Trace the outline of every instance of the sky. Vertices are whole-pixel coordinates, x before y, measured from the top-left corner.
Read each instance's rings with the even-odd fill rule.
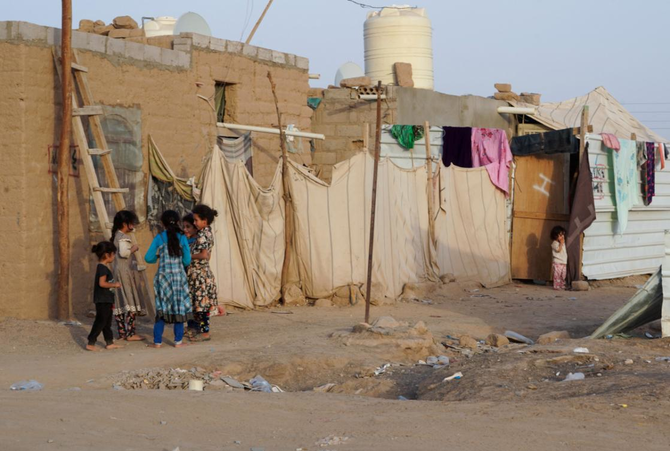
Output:
[[[450,94],[493,95],[495,82],[510,82],[516,92],[536,92],[542,94],[542,101],[560,101],[585,94],[599,86],[604,86],[645,124],[665,137],[670,137],[670,91],[666,82],[670,80],[670,28],[662,26],[670,15],[670,0],[468,0],[412,0],[411,6],[425,7],[432,22],[435,89]],[[251,44],[307,57],[310,61],[310,73],[321,73],[321,79],[312,82],[313,87],[332,84],[337,68],[348,60],[363,66],[363,24],[370,9],[361,7],[348,0],[274,0]],[[109,22],[116,16],[129,15],[139,22],[143,16],[178,16],[191,10],[203,16],[209,22],[213,36],[230,40],[245,40],[268,0],[116,0],[112,2],[96,0],[72,0],[74,27],[82,19],[99,19]],[[20,20],[61,28],[61,2],[54,0],[24,0],[19,2],[0,0],[4,4],[0,10],[0,20]],[[392,4],[376,0],[359,0],[376,7]]]

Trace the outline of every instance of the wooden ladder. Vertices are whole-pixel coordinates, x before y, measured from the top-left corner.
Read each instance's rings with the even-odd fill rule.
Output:
[[[116,173],[111,154],[101,123],[100,116],[104,114],[101,106],[94,105],[93,96],[88,81],[88,68],[79,64],[78,52],[72,49],[72,59],[71,68],[73,72],[72,113],[72,131],[75,144],[78,146],[101,229],[106,239],[112,239],[111,232],[113,224],[110,220],[104,201],[103,193],[110,193],[117,211],[125,210],[126,204],[122,194],[130,192],[128,188],[121,188]],[[143,273],[146,284],[146,293],[151,301],[147,306],[149,314],[153,314],[153,295],[146,272],[146,264],[140,251],[135,253],[138,264],[138,269]],[[95,169],[93,160],[94,156],[100,157],[109,187],[101,187]],[[62,71],[59,47],[53,47],[53,57],[60,81],[62,81]],[[88,117],[89,127],[96,147],[90,147],[82,117]],[[137,244],[134,232],[130,234],[132,243]],[[81,96],[81,105],[78,104]]]

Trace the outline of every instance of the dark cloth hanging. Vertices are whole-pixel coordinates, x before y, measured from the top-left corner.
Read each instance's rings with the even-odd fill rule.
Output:
[[[579,152],[579,141],[573,132],[572,128],[560,130],[521,136],[513,138],[511,144],[511,150],[513,155],[518,156],[523,156],[541,153],[549,154],[564,153],[569,153],[571,154]]]
[[[654,196],[655,196],[655,143],[646,142],[646,160],[641,167],[641,171],[643,191],[643,197],[644,205],[647,206],[651,204]]]
[[[573,281],[580,280],[580,235],[596,220],[595,200],[594,202],[592,176],[590,168],[588,153],[588,143],[586,143],[583,156],[580,164],[578,177],[575,189],[575,193],[570,211],[570,218],[568,226],[568,233],[566,239],[566,247],[568,258],[567,284],[572,284]]]
[[[449,166],[453,164],[460,167],[469,168],[473,168],[472,155],[472,127],[443,127],[443,148],[442,159],[445,166]]]

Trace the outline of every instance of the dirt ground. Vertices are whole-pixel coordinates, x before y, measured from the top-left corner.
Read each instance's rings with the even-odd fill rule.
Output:
[[[492,290],[448,284],[425,299],[372,309],[372,319],[388,315],[412,325],[422,320],[429,331],[410,340],[392,335],[362,340],[366,335],[349,333],[363,319],[364,307],[282,307],[213,318],[213,340],[177,350],[169,345],[155,351],[140,343],[129,343],[121,350],[90,353],[82,349],[92,320],[82,317],[83,326],[69,326],[47,321],[0,320],[0,403],[0,448],[4,450],[254,450],[407,450],[440,449],[483,450],[624,450],[633,447],[647,451],[668,449],[667,411],[670,407],[670,363],[655,359],[670,356],[670,340],[644,338],[644,332],[659,335],[656,324],[636,332],[634,338],[593,341],[585,338],[636,291],[630,286],[605,285],[587,292],[556,292],[547,287],[516,283]],[[171,369],[187,378],[215,380],[222,374],[244,382],[259,374],[286,392],[266,393],[234,389],[218,381],[198,393],[153,383]],[[546,332],[565,330],[574,338],[547,345],[512,344],[498,349],[482,345],[472,354],[452,346],[463,333],[479,340],[510,329],[533,339]],[[42,391],[10,391],[10,384],[32,378],[45,385]],[[449,356],[450,366],[439,368],[416,364],[430,355]],[[583,372],[585,380],[562,382],[569,372]],[[152,323],[143,320],[139,331],[149,337]],[[460,380],[443,381],[456,372],[464,374]],[[588,347],[588,354],[574,354],[575,347]],[[373,371],[388,363],[384,373],[375,376]],[[171,331],[166,331],[166,344],[171,344]]]

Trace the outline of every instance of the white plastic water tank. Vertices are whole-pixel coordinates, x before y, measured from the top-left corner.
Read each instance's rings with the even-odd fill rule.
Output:
[[[177,20],[176,18],[167,16],[162,16],[154,19],[145,23],[143,28],[145,32],[145,37],[151,37],[169,35],[173,34],[174,27]]]
[[[365,72],[375,84],[379,79],[384,84],[395,84],[393,64],[397,62],[411,63],[415,88],[434,89],[432,38],[432,32],[431,23],[424,8],[413,8],[407,5],[399,6],[393,5],[393,7],[386,7],[381,10],[369,13],[364,25]]]
[[[340,81],[344,79],[357,77],[366,75],[363,70],[358,64],[352,62],[347,62],[340,66],[337,71],[335,77],[334,81],[334,85],[340,87]]]

